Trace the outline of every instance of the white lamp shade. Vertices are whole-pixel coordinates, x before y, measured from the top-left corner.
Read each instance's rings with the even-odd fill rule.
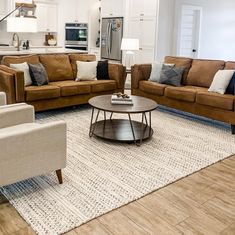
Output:
[[[139,50],[139,39],[127,38],[123,38],[122,41],[121,46],[121,50],[126,51],[134,51]]]
[[[35,18],[13,17],[9,17],[7,20],[7,32],[20,32],[24,33],[37,32],[37,19]]]

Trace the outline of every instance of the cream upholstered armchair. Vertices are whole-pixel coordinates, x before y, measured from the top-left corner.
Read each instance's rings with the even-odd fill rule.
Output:
[[[4,186],[10,184],[36,176],[49,173],[55,170],[60,184],[62,181],[62,174],[61,169],[66,167],[66,126],[65,122],[60,121],[44,124],[34,123],[34,110],[33,106],[22,103],[17,104],[0,106],[0,186]],[[2,93],[0,96],[0,103],[4,98]]]

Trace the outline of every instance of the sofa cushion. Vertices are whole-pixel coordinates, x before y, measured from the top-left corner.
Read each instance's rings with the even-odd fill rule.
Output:
[[[221,109],[226,110],[232,111],[233,110],[234,102],[235,97],[232,95],[225,95],[214,93],[206,92],[198,92],[196,96],[196,101],[198,104],[205,105]]]
[[[231,61],[229,61],[225,63],[225,68],[224,69],[228,70],[232,69],[233,71],[235,68],[235,62]]]
[[[48,84],[50,85],[40,86],[31,86],[25,87],[25,97],[26,101],[34,101],[48,99],[56,98],[60,97],[60,88],[57,86],[52,85]]]
[[[87,94],[91,92],[91,87],[89,83],[90,82],[83,81],[85,82],[67,81],[61,81],[57,82],[52,82],[49,84],[60,87],[61,96],[65,97],[66,96],[70,96],[83,94]]]
[[[195,59],[194,61],[193,59],[192,65],[189,71],[188,76],[186,80],[186,84],[189,85],[205,87],[209,88],[217,71],[223,69],[225,65],[225,63],[224,61],[216,60],[203,60]]]
[[[3,64],[9,67],[11,63],[12,64],[18,64],[26,62],[32,64],[38,64],[39,62],[39,56],[37,55],[29,55],[25,56],[4,56],[1,62]]]
[[[167,87],[165,90],[165,95],[166,97],[174,99],[179,100],[190,102],[195,102],[196,97],[196,93],[200,91],[207,91],[207,88],[198,87],[190,86],[184,86],[180,87]]]
[[[69,54],[69,57],[71,64],[73,72],[73,78],[75,79],[77,76],[77,66],[76,61],[80,61],[87,62],[95,61],[96,60],[96,56],[91,54]]]
[[[167,86],[167,85],[154,82],[148,81],[140,81],[139,84],[139,88],[140,90],[145,92],[148,93],[155,95],[162,96],[164,95],[164,91]]]
[[[49,81],[51,82],[55,81],[72,80],[73,80],[73,75],[72,68],[70,63],[69,56],[67,55],[55,54],[57,55],[40,55],[40,57],[39,57],[41,62],[45,68],[47,72]]]
[[[107,91],[111,91],[117,89],[117,85],[116,81],[112,80],[98,80],[96,81],[89,81],[89,82],[91,85],[91,89],[92,93],[102,92]]]
[[[192,63],[192,59],[191,58],[181,57],[166,56],[165,59],[165,63],[171,64],[175,64],[175,67],[184,67],[185,69],[183,75],[182,84],[186,85],[186,79],[190,68]]]

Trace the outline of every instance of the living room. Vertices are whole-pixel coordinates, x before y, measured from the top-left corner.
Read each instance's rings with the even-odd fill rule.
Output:
[[[66,0],[0,0],[0,218],[0,234],[66,234],[70,235],[159,234],[235,234],[234,170],[235,166],[235,92],[235,4],[234,0],[215,1],[211,0]]]

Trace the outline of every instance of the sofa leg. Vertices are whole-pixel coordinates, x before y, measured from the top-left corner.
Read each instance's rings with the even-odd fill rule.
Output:
[[[56,170],[56,174],[60,185],[61,184],[63,183],[62,174],[62,170],[60,169],[61,170]]]
[[[231,125],[231,131],[234,136],[235,133],[235,125]]]

